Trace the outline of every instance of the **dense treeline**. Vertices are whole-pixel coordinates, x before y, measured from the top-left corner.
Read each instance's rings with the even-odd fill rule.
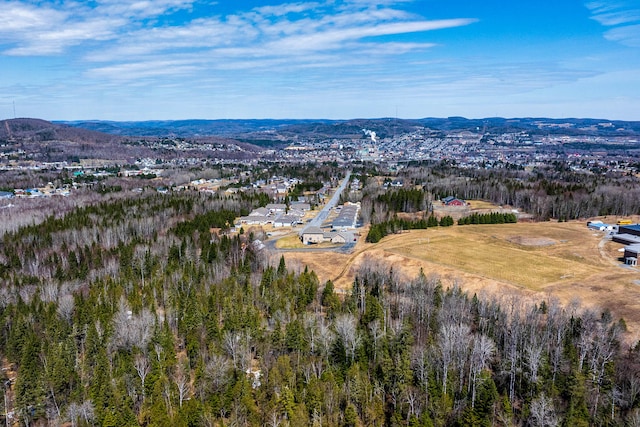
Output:
[[[392,234],[400,232],[404,230],[423,229],[440,226],[446,227],[454,225],[454,219],[450,216],[445,216],[438,220],[434,215],[430,215],[427,219],[412,220],[402,219],[395,217],[391,220],[378,223],[372,223],[366,238],[366,241],[370,243],[376,243],[386,236]]]
[[[249,210],[257,200],[184,194],[158,195],[80,209],[4,236],[0,256],[0,337],[6,400],[2,413],[12,414],[11,422],[21,425],[70,423],[75,426],[192,426],[249,425],[290,426],[622,425],[640,420],[639,351],[620,345],[624,324],[605,313],[579,309],[577,305],[562,307],[553,299],[532,307],[514,298],[500,300],[467,296],[456,287],[445,288],[437,275],[403,278],[398,270],[368,257],[361,265],[350,293],[342,300],[329,282],[323,286],[312,271],[288,269],[283,258],[272,260],[253,241],[254,233],[219,237],[197,224],[209,212]]]
[[[400,188],[386,189],[378,185],[376,178],[372,178],[366,179],[364,174],[363,179],[366,183],[361,200],[361,216],[364,222],[370,222],[379,223],[391,220],[400,212],[413,213],[432,210],[432,197],[430,193],[424,190],[415,188]]]
[[[371,224],[368,234],[367,233],[366,241],[370,243],[376,243],[389,234],[397,233],[404,230],[419,229],[425,229],[428,227],[427,220],[423,219],[415,221],[400,219],[397,217],[391,220],[373,224]]]
[[[413,213],[425,210],[427,206],[427,196],[423,190],[417,189],[407,189],[401,188],[396,190],[383,193],[379,195],[375,198],[376,202],[386,204],[386,211],[395,212],[402,212]]]
[[[453,194],[464,199],[477,199],[488,200],[499,205],[510,205],[534,215],[536,219],[545,220],[550,218],[567,220],[585,218],[595,216],[640,214],[640,181],[634,175],[617,172],[605,172],[595,168],[591,171],[576,171],[560,160],[545,166],[538,166],[531,171],[526,171],[508,164],[490,169],[474,168],[461,168],[447,161],[436,163],[425,163],[402,170],[402,176],[406,181],[420,185],[434,195],[444,197]]]
[[[492,213],[480,214],[476,213],[463,217],[458,220],[458,225],[483,224],[492,224],[517,223],[517,216],[513,213],[500,213],[494,212]]]

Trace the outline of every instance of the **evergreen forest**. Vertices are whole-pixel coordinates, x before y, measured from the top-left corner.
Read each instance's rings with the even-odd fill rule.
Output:
[[[437,273],[408,278],[391,266],[368,257],[359,267],[352,288],[340,293],[331,282],[320,283],[313,271],[287,265],[283,257],[270,255],[259,243],[267,237],[252,229],[227,234],[234,218],[268,202],[262,196],[242,193],[220,196],[188,193],[148,194],[86,206],[4,234],[0,243],[0,354],[3,380],[2,421],[15,426],[627,426],[640,426],[640,348],[624,344],[625,323],[608,313],[585,309],[578,304],[563,306],[551,298],[533,305],[518,299],[465,294],[458,286],[444,287]],[[383,202],[424,209],[420,194]]]

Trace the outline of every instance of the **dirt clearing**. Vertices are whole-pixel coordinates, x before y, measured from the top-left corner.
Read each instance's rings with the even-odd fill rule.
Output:
[[[345,291],[349,290],[359,263],[365,255],[386,261],[408,278],[415,277],[421,269],[427,274],[435,273],[440,275],[445,286],[456,283],[470,293],[485,293],[502,296],[512,294],[522,296],[537,302],[552,296],[567,304],[577,299],[584,305],[598,309],[610,309],[616,317],[623,317],[627,323],[632,335],[640,337],[640,285],[636,284],[640,277],[640,270],[626,267],[618,259],[620,245],[608,241],[602,242],[603,235],[587,229],[584,222],[554,223],[553,222],[491,225],[478,225],[443,227],[407,232],[388,236],[376,244],[364,243],[363,236],[352,254],[348,255],[331,252],[288,252],[284,253],[286,260],[307,265],[317,273],[321,281],[333,280],[337,288]]]

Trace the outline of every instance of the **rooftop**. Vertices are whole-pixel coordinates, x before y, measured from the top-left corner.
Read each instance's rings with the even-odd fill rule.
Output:
[[[308,227],[308,228],[304,230],[303,234],[324,234],[324,232],[321,228],[311,226],[313,227]]]

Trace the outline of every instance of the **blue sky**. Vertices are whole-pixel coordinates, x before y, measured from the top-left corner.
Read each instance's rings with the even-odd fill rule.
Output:
[[[408,118],[462,116],[473,118],[494,116],[513,117],[586,117],[640,121],[640,0],[527,0],[506,2],[502,0],[382,0],[326,0],[290,2],[246,0],[215,1],[201,0],[103,0],[81,1],[57,0],[0,0],[0,119],[16,116],[55,120],[98,119],[117,120],[252,118],[320,118],[397,117]]]

